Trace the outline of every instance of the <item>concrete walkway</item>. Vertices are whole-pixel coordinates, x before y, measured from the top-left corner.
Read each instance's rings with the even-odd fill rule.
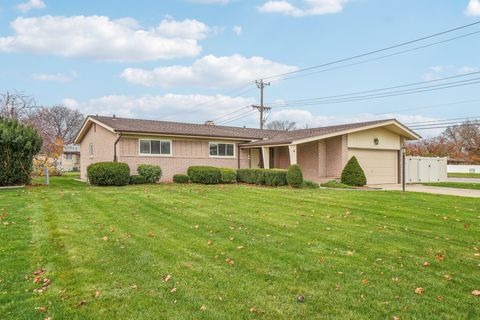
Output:
[[[480,183],[480,178],[448,178],[448,182],[453,182],[470,183]]]
[[[410,184],[406,186],[406,191],[411,192],[416,192],[436,194],[466,197],[480,198],[480,190],[476,190],[453,188],[439,187],[427,186],[415,184],[412,185]],[[370,187],[380,188],[384,190],[389,190],[400,191],[402,190],[402,186],[398,184],[393,184],[389,185],[375,185]]]

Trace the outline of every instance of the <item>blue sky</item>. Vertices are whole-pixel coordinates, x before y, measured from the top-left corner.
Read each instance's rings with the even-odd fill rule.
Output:
[[[40,105],[66,104],[88,114],[115,114],[123,116],[196,122],[222,117],[217,121],[235,125],[258,126],[257,114],[248,115],[246,105],[258,102],[258,92],[253,85],[241,91],[243,85],[257,78],[311,66],[380,48],[477,21],[480,17],[480,2],[475,0],[409,0],[395,1],[373,0],[300,0],[282,1],[254,0],[98,1],[21,0],[0,2],[0,89],[21,91],[34,96]],[[480,35],[473,36],[393,57],[352,67],[295,79],[274,82],[265,91],[267,102],[312,98],[373,89],[438,78],[479,70]],[[422,121],[433,119],[480,116],[478,85],[405,96],[327,105],[284,107],[274,108],[269,120],[286,119],[313,126],[394,116],[405,122]],[[423,107],[475,99],[479,101],[427,108]],[[451,35],[456,35],[479,30],[478,26]],[[245,112],[246,117],[234,120]]]

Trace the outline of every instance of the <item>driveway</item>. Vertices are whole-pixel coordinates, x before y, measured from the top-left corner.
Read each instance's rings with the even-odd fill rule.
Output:
[[[406,186],[406,191],[411,192],[418,192],[435,194],[456,196],[467,197],[480,198],[480,190],[476,190],[453,188],[439,187],[427,186],[415,184],[410,184]],[[371,186],[375,188],[380,188],[383,190],[388,190],[401,191],[403,187],[399,184],[392,184],[388,185],[377,185]]]

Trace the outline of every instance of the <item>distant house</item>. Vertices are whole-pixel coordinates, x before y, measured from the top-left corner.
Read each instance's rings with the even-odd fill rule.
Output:
[[[63,153],[60,158],[59,165],[61,171],[79,171],[80,169],[80,145],[70,144],[64,146]]]
[[[104,161],[117,161],[129,164],[132,174],[136,173],[137,166],[144,163],[160,165],[163,171],[162,181],[171,181],[174,174],[186,172],[188,167],[194,165],[204,165],[235,168],[286,168],[291,164],[298,164],[302,169],[305,178],[319,182],[340,177],[343,167],[352,156],[356,156],[364,170],[369,184],[399,183],[401,178],[401,148],[405,140],[419,140],[419,135],[394,119],[373,121],[290,131],[264,130],[238,127],[218,126],[211,123],[195,124],[123,118],[99,116],[88,116],[76,138],[82,154],[80,169],[82,179],[86,179],[86,169],[89,164]]]

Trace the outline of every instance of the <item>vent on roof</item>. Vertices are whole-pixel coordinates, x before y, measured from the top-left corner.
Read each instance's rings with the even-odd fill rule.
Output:
[[[113,120],[116,120],[116,116],[117,115],[113,114]]]
[[[205,125],[210,126],[214,126],[215,125],[214,121],[209,121],[211,120],[207,121],[206,120]]]

